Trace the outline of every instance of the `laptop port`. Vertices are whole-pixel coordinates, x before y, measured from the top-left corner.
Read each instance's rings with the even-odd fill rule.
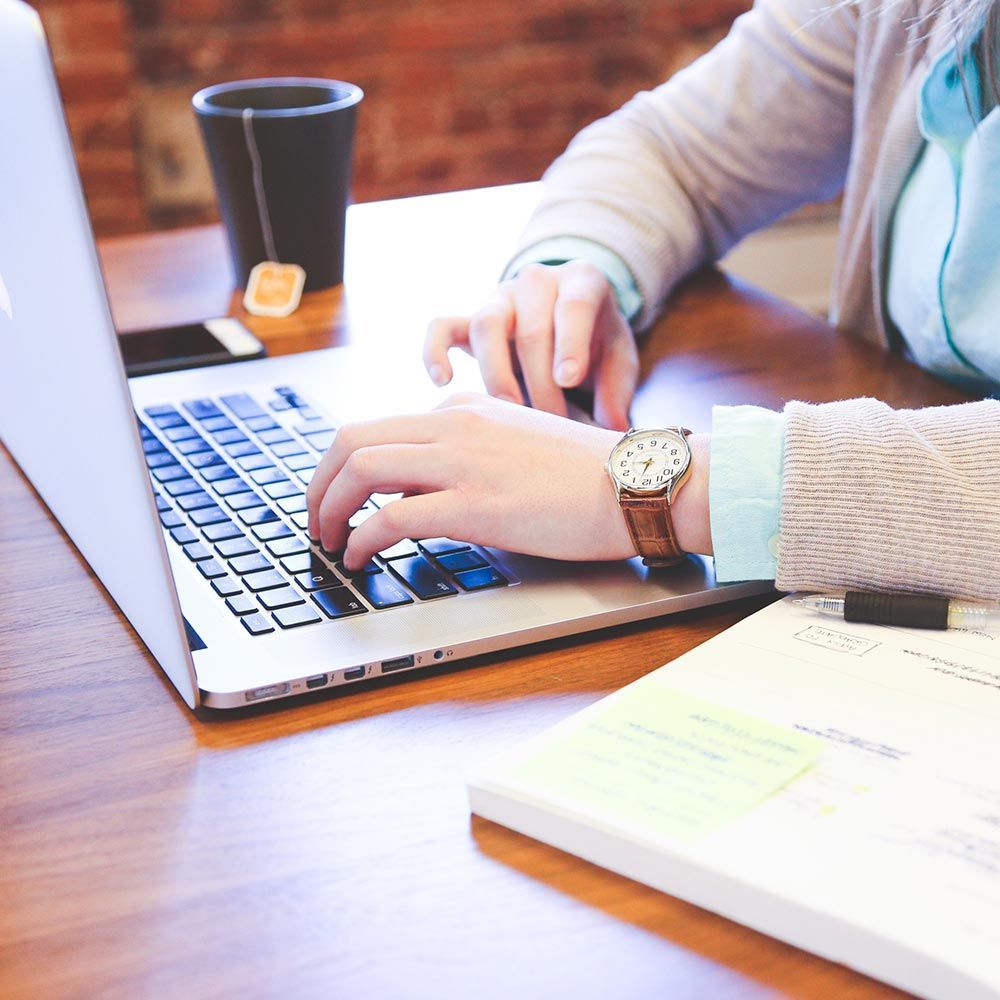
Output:
[[[361,666],[345,670],[343,680],[348,681],[360,679],[364,677],[366,673],[366,666]]]
[[[316,689],[325,686],[327,682],[327,676],[325,673],[306,679],[306,689]]]
[[[385,661],[381,663],[382,673],[384,674],[414,666],[415,661],[414,656],[410,655]]]

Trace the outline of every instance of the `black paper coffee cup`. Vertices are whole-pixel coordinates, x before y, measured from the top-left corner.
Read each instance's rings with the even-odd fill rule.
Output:
[[[350,200],[353,148],[357,111],[364,92],[351,83],[315,78],[265,78],[219,84],[200,90],[192,99],[211,165],[221,214],[228,236],[237,284],[245,288],[252,268],[266,260],[299,265],[306,271],[305,291],[329,288],[343,281],[346,208]]]

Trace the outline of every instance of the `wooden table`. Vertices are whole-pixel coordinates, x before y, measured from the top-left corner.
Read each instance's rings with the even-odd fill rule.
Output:
[[[4,997],[115,997],[304,996],[384,998],[577,997],[869,997],[895,994],[873,981],[468,815],[463,780],[465,769],[684,652],[761,605],[760,600],[519,651],[362,692],[319,696],[294,705],[222,714],[190,714],[5,452],[0,454],[0,984]],[[709,272],[683,287],[644,349],[646,381],[636,407],[636,422],[676,421],[707,428],[712,402],[780,403],[791,395],[816,401],[869,392],[900,406],[958,401],[958,394],[899,360],[837,335],[823,322]],[[374,336],[416,360],[425,321],[438,311],[469,309],[483,296],[536,193],[523,187],[362,206],[351,212],[347,290],[316,294],[291,319],[250,322],[275,354]],[[233,305],[221,234],[212,228],[108,241],[103,250],[116,316],[124,328],[224,313]]]

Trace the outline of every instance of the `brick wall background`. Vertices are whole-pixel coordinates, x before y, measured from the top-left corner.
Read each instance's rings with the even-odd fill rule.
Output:
[[[270,75],[316,75],[350,80],[365,89],[356,148],[355,199],[361,201],[535,179],[582,125],[616,108],[638,90],[657,84],[716,41],[751,0],[478,0],[40,0],[37,5],[47,28],[95,227],[103,235],[214,219],[211,183],[189,101],[198,87],[228,79]]]

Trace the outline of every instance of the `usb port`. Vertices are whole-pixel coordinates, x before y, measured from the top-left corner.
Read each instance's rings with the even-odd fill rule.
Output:
[[[414,655],[410,655],[385,661],[381,663],[382,673],[384,674],[414,666]]]
[[[363,678],[366,673],[366,666],[360,666],[346,670],[344,671],[344,680],[349,681]]]
[[[325,673],[306,679],[306,689],[316,689],[325,686],[327,682],[327,676]]]

